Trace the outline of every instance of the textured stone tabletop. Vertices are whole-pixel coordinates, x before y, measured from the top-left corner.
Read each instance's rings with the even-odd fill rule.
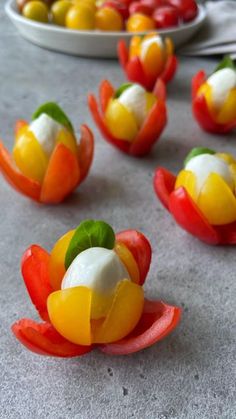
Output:
[[[236,153],[236,136],[223,137],[211,136],[202,132],[192,118],[190,103],[190,78],[200,67],[212,70],[216,61],[181,59],[178,74],[168,90],[169,123],[160,142],[149,157],[138,160],[121,154],[104,142],[93,124],[86,105],[86,95],[91,91],[96,92],[100,80],[106,77],[118,85],[125,79],[116,61],[82,59],[58,54],[40,49],[23,40],[4,15],[2,1],[0,7],[0,136],[11,149],[13,142],[13,125],[17,118],[29,119],[34,109],[47,100],[59,101],[79,131],[79,123],[88,123],[94,131],[96,139],[96,154],[90,175],[76,193],[60,206],[40,206],[17,194],[0,178],[0,348],[0,418],[111,419],[173,419],[234,419],[235,415],[235,295],[236,260],[234,248],[207,246],[188,235],[177,226],[155,197],[152,182],[154,168],[160,164],[176,172],[181,167],[184,156],[194,146],[201,145]],[[153,260],[145,288],[147,296],[161,299],[183,307],[182,323],[168,338],[146,350],[131,356],[110,357],[95,351],[83,358],[63,359],[41,357],[29,352],[15,340],[10,330],[11,323],[22,317],[38,318],[28,298],[20,273],[20,259],[24,250],[33,242],[50,249],[58,237],[86,218],[106,219],[117,231],[128,228],[140,229],[149,237],[153,247]]]

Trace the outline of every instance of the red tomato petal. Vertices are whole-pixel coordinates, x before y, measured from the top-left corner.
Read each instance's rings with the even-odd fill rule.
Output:
[[[174,55],[172,55],[168,57],[168,59],[165,68],[160,77],[165,83],[169,83],[167,82],[171,81],[175,74],[177,69],[178,63],[177,57]]]
[[[97,102],[94,96],[93,95],[89,95],[88,100],[88,104],[92,115],[95,122],[104,138],[111,144],[115,146],[125,153],[128,153],[130,145],[127,141],[121,140],[114,137],[111,134],[108,130],[103,117],[99,111]]]
[[[118,45],[117,50],[120,64],[124,71],[126,71],[126,67],[129,57],[129,53],[128,49],[124,40],[120,40],[118,43]]]
[[[142,65],[139,58],[136,56],[134,56],[127,62],[126,67],[126,71],[127,77],[130,81],[141,84],[141,85],[147,89],[152,89],[153,85],[151,87],[149,81],[145,73]]]
[[[136,261],[139,269],[140,275],[140,284],[141,286],[144,282],[150,267],[152,251],[151,246],[149,242],[145,236],[141,233],[135,230],[126,230],[116,234],[116,241],[122,243],[129,249]]]
[[[25,126],[29,124],[24,120],[17,120],[15,124],[15,135],[17,135],[19,130]]]
[[[164,206],[169,210],[169,198],[171,193],[174,189],[175,181],[176,183],[176,178],[172,173],[167,170],[163,168],[159,168],[155,171],[154,180],[154,189],[158,197]]]
[[[89,171],[93,160],[94,150],[94,139],[93,134],[89,127],[85,125],[81,125],[81,137],[80,142],[78,146],[78,158],[80,171],[79,184],[85,179],[88,174]]]
[[[159,341],[165,337],[176,328],[180,320],[181,313],[181,309],[177,307],[168,305],[161,301],[151,301],[145,300],[144,310],[141,318],[138,324],[132,333],[126,338],[114,343],[100,346],[100,349],[104,352],[111,355],[122,355],[134,353],[150,346]]]
[[[84,346],[76,345],[68,341],[59,334],[53,327],[50,323],[38,323],[32,320],[28,319],[21,319],[21,320],[13,324],[12,329],[13,332],[16,337],[26,348],[35,353],[42,355],[61,357],[73,357],[82,355],[91,351],[93,347],[89,346]]]
[[[233,123],[227,124],[219,124],[214,121],[210,113],[204,96],[203,95],[200,95],[196,96],[192,103],[192,110],[195,117],[201,127],[208,132],[222,134],[226,133],[232,130],[236,125],[236,121],[231,122]]]
[[[169,207],[170,211],[178,224],[192,235],[209,244],[219,244],[220,239],[216,230],[212,227],[193,201],[184,188],[181,187],[172,192],[169,199]]]
[[[44,249],[37,245],[32,245],[24,252],[21,263],[21,269],[25,284],[33,304],[35,305],[41,317],[45,320],[48,318],[47,311],[47,299],[50,293],[53,291],[50,284],[49,273],[49,264],[50,256]]]
[[[12,157],[8,151],[0,141],[0,170],[7,181],[12,186],[18,191],[34,200],[39,201],[41,189],[41,185],[36,181],[26,177],[20,172],[16,166]]]
[[[220,244],[229,245],[235,245],[236,243],[236,222],[234,222],[229,224],[220,226],[215,226],[215,228],[218,233],[220,237]]]
[[[193,75],[192,82],[192,98],[193,100],[196,96],[198,91],[201,86],[205,81],[206,79],[206,75],[204,71],[202,70],[201,69],[194,77]]]
[[[152,93],[159,99],[163,100],[164,102],[166,99],[166,86],[162,79],[160,78],[158,78],[154,86],[153,91]]]
[[[140,156],[147,154],[151,149],[155,142],[157,142],[167,122],[167,114],[165,102],[159,99],[154,105],[150,111],[134,142],[131,145],[130,150],[130,154]]]
[[[55,148],[51,157],[49,163],[44,179],[41,192],[40,201],[44,203],[59,203],[68,195],[74,190],[78,183],[80,178],[80,172],[77,157],[63,144],[59,142]]]
[[[105,80],[103,81],[102,81],[99,87],[99,95],[101,106],[102,112],[105,113],[109,100],[112,98],[115,92],[113,87],[110,83],[109,81]]]

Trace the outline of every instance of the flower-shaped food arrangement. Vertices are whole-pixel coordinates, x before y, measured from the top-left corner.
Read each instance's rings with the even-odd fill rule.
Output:
[[[156,33],[152,33],[144,36],[145,37],[137,36],[133,36],[130,42],[129,49],[123,40],[120,41],[118,45],[118,54],[120,63],[127,77],[130,81],[138,83],[149,90],[153,89],[158,79],[162,79],[164,83],[168,83],[173,78],[177,68],[177,59],[173,51],[173,44],[171,38],[165,38],[164,40]]]
[[[236,245],[236,161],[232,155],[224,153],[217,153],[212,150],[200,147],[192,150],[185,159],[184,168],[176,177],[164,168],[157,168],[154,179],[154,187],[157,195],[163,204],[171,213],[178,224],[187,231],[201,240],[209,244],[223,244]]]
[[[84,180],[88,173],[92,162],[94,145],[93,135],[89,128],[85,125],[81,125],[81,140],[77,142],[72,124],[59,106],[55,103],[46,103],[39,108],[34,114],[30,124],[24,121],[17,121],[15,131],[15,144],[11,155],[1,142],[0,145],[0,170],[8,182],[17,190],[32,199],[42,203],[59,203],[67,196]]]
[[[206,80],[206,75],[204,71],[200,71],[192,78],[192,108],[194,116],[201,127],[206,131],[213,133],[223,134],[232,131],[236,126],[236,68],[233,61],[227,56],[218,66],[213,73]]]
[[[12,326],[13,332],[19,341],[32,351],[44,355],[63,357],[79,356],[97,348],[108,354],[127,354],[135,352],[150,346],[170,333],[177,325],[180,319],[180,311],[178,307],[168,305],[161,301],[145,300],[142,286],[146,278],[151,260],[151,248],[147,239],[140,233],[134,230],[123,231],[115,235],[113,229],[106,223],[101,221],[85,220],[76,229],[68,232],[58,240],[50,254],[37,245],[32,245],[25,253],[22,260],[22,274],[31,299],[44,322],[38,323],[29,319],[21,319]]]
[[[148,154],[153,146],[158,140],[167,122],[167,113],[165,101],[165,85],[161,80],[157,83],[153,92],[151,93],[147,91],[139,84],[127,83],[122,84],[116,91],[109,82],[105,80],[100,85],[99,95],[101,111],[96,99],[93,95],[89,95],[88,102],[90,110],[95,122],[106,140],[114,146],[126,153],[135,156],[142,156]]]

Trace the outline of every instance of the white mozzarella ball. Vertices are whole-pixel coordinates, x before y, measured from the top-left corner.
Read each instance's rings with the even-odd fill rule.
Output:
[[[57,135],[64,127],[46,114],[42,113],[38,118],[33,121],[32,122],[29,127],[30,131],[33,133],[35,137],[42,147],[45,153],[49,156],[50,156],[55,146],[55,143]]]
[[[224,68],[214,73],[208,78],[207,83],[211,86],[212,90],[212,95],[213,101],[216,106],[221,106],[227,98],[228,94],[229,94],[230,90],[236,87],[236,73],[233,69],[229,68]]]

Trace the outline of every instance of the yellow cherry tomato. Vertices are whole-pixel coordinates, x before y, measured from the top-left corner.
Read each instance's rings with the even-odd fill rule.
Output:
[[[92,292],[89,288],[80,286],[57,291],[50,294],[47,300],[47,305],[49,317],[52,324],[59,333],[64,337],[75,344],[88,345],[92,344],[91,329],[91,310]]]
[[[22,12],[23,16],[31,20],[37,21],[38,22],[47,23],[49,19],[48,6],[47,8],[46,4],[41,1],[37,0],[33,1],[31,1],[25,4],[25,5]]]
[[[136,13],[132,15],[131,15],[127,21],[126,26],[128,32],[141,32],[155,29],[155,22],[152,18],[140,13]]]
[[[105,7],[100,9],[96,12],[96,29],[102,30],[105,31],[121,31],[123,28],[123,19],[120,13],[113,8],[109,7]]]
[[[229,92],[228,96],[223,105],[219,111],[217,117],[217,122],[219,123],[226,124],[236,120],[236,87]]]
[[[95,13],[96,9],[96,4],[94,0],[72,0],[72,3],[75,5],[81,5],[81,4],[89,6]]]
[[[82,4],[78,4],[70,8],[66,16],[66,27],[70,29],[79,30],[91,30],[95,28],[95,14],[93,10],[92,10],[90,6]]]
[[[66,271],[65,266],[65,256],[70,242],[74,234],[75,230],[70,230],[58,240],[51,251],[49,267],[50,277],[50,283],[54,291],[55,290],[59,290],[61,287],[61,283]]]
[[[150,45],[144,58],[143,63],[145,69],[148,74],[150,73],[155,75],[156,74],[160,74],[163,69],[164,69],[165,61],[165,52],[161,46],[156,44],[154,44]]]
[[[41,183],[42,183],[48,164],[48,159],[41,146],[36,139],[33,134],[33,133],[26,129],[21,136],[18,136],[13,150],[13,156],[16,164],[20,170],[24,175]]]
[[[65,26],[66,20],[66,16],[68,11],[71,7],[72,5],[70,0],[59,0],[54,3],[51,8],[52,22],[57,25],[61,26]]]
[[[116,99],[111,99],[108,104],[105,114],[105,120],[108,127],[113,136],[120,139],[132,142],[136,136],[138,132],[138,127],[134,117],[130,111],[125,107]]]
[[[128,248],[122,243],[117,242],[115,246],[115,251],[125,266],[133,282],[137,283],[138,285],[140,278],[138,266],[132,254]]]
[[[146,95],[146,107],[147,115],[148,113],[156,102],[157,100],[156,96],[153,94],[149,92],[146,92],[145,97]]]
[[[141,42],[141,37],[137,36],[133,36],[131,39],[129,50],[129,57],[130,59],[136,56],[139,56],[140,52]]]
[[[77,145],[76,140],[74,136],[70,131],[66,129],[61,129],[57,135],[56,140],[56,144],[59,143],[63,143],[68,148],[75,154],[77,154]]]
[[[106,318],[102,324],[100,324],[92,330],[92,339],[94,343],[108,343],[116,341],[128,335],[134,328],[137,324],[141,316],[143,310],[144,296],[142,287],[128,280],[123,280],[118,284],[112,305]]]
[[[183,170],[178,174],[175,185],[175,189],[179,188],[180,187],[184,187],[195,202],[197,198],[196,179],[196,177],[193,172],[187,170]]]

